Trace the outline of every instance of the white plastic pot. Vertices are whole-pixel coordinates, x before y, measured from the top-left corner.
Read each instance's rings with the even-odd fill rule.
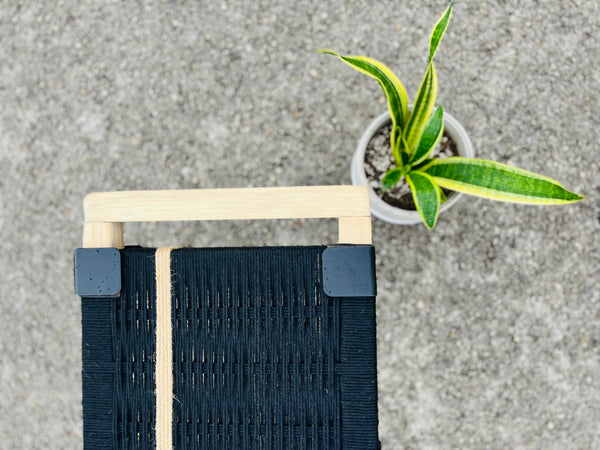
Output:
[[[377,132],[391,121],[390,112],[385,112],[376,118],[365,131],[360,140],[352,160],[351,173],[352,184],[366,186],[370,189],[371,212],[376,217],[389,223],[407,225],[422,223],[421,219],[417,210],[406,210],[389,205],[381,199],[369,185],[365,172],[364,163],[365,154],[368,143]],[[445,130],[452,138],[456,144],[459,156],[468,157],[474,157],[473,147],[465,130],[459,122],[448,113],[444,111],[444,122]],[[447,210],[457,202],[462,194],[452,191],[447,197],[447,201],[440,205],[440,214]]]

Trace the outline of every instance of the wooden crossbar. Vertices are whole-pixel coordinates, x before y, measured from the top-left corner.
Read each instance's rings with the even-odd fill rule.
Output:
[[[339,242],[351,244],[371,244],[371,226],[368,188],[360,186],[310,186],[306,187],[277,187],[187,190],[130,191],[92,193],[85,197],[84,204],[84,247],[123,247],[123,222],[210,220],[283,219],[300,218],[339,218]]]

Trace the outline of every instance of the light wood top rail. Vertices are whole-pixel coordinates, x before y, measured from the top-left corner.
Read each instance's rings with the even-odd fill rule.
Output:
[[[367,189],[359,186],[316,186],[314,187],[280,187],[188,190],[130,191],[93,193],[86,196],[84,202],[85,222],[185,221],[190,220],[232,220],[255,219],[318,218],[370,215]]]
[[[180,190],[102,192],[87,195],[84,201],[84,247],[123,247],[122,222],[161,221],[217,220],[318,218],[340,218],[340,243],[371,243],[371,233],[369,195],[368,188],[360,186],[310,186],[306,187],[280,187]]]

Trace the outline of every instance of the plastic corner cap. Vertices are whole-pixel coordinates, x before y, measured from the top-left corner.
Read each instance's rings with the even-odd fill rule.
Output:
[[[323,289],[326,295],[333,297],[376,297],[376,289],[375,260],[374,247],[370,245],[349,245],[345,246],[331,246],[326,248],[322,255]]]
[[[82,297],[115,297],[120,295],[121,287],[121,258],[119,250],[115,248],[77,248],[74,254],[74,264],[75,292]]]

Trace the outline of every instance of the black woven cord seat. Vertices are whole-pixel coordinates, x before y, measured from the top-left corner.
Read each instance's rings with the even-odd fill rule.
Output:
[[[173,446],[178,449],[378,449],[375,320],[375,297],[339,298],[327,296],[323,289],[322,256],[325,246],[295,247],[181,249],[171,252],[174,397],[173,404]],[[84,445],[86,449],[119,448],[155,448],[155,384],[154,380],[156,307],[155,278],[155,249],[127,247],[121,250],[121,296],[109,298],[82,297]]]

